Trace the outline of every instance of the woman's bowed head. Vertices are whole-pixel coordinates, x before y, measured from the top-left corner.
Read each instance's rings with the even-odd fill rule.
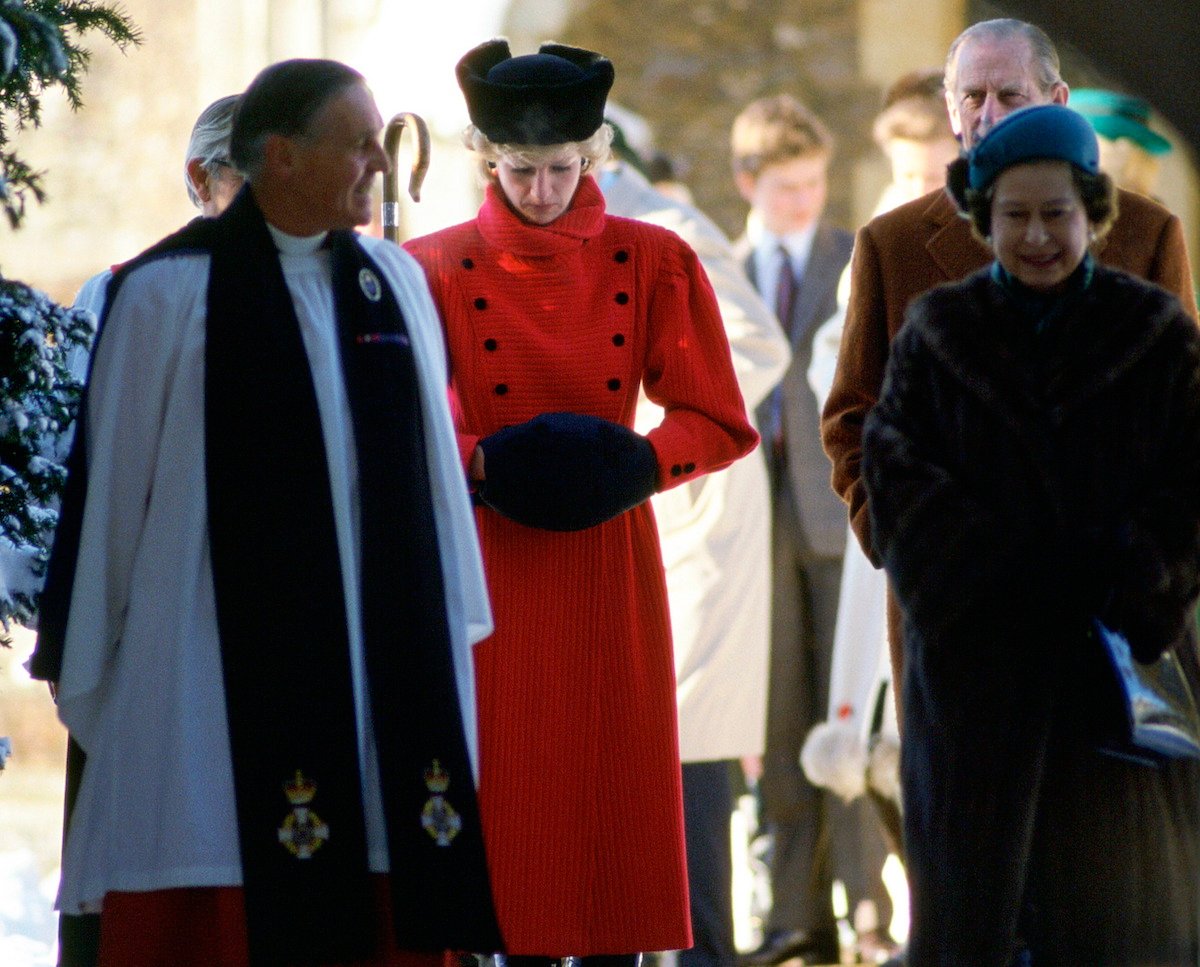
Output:
[[[514,57],[505,39],[487,41],[468,52],[457,64],[456,74],[465,98],[471,122],[464,135],[466,146],[480,155],[487,182],[497,184],[510,207],[529,223],[548,226],[568,209],[584,172],[598,167],[607,159],[613,130],[604,121],[605,102],[615,76],[612,61],[593,51],[557,44],[542,44],[538,53]]]
[[[974,231],[993,251],[998,263],[1012,278],[1030,288],[1048,293],[1060,290],[1080,266],[1090,246],[1105,236],[1117,216],[1116,190],[1110,178],[1099,169],[1099,148],[1092,128],[1082,116],[1066,107],[1049,103],[1015,112],[998,124],[968,154],[949,165],[947,186],[964,216],[970,220]]]

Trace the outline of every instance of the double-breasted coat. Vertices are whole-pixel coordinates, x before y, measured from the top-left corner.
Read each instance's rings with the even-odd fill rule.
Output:
[[[1163,289],[1098,266],[1091,283],[1040,334],[988,269],[918,298],[894,344],[881,399],[866,421],[862,462],[875,545],[905,613],[902,772],[907,860],[912,896],[909,964],[1007,967],[1020,943],[1039,965],[1182,964],[1196,960],[1200,770],[1194,762],[1140,765],[1098,751],[1108,704],[1100,645],[1086,633],[1094,616],[1126,632],[1143,655],[1172,646],[1195,678],[1196,652],[1189,614],[1200,580],[1200,336],[1191,317]]]
[[[562,956],[674,949],[690,946],[673,667],[664,577],[652,510],[647,503],[583,532],[552,532],[523,526],[483,506],[476,513],[497,631],[476,649],[481,769],[480,799],[498,913],[509,953]],[[548,226],[530,226],[513,213],[494,184],[475,220],[407,244],[424,267],[445,327],[462,453],[467,460],[480,438],[543,413],[569,410],[632,426],[640,386],[666,413],[647,436],[657,456],[660,490],[687,482],[749,453],[758,439],[745,414],[715,298],[696,256],[676,235],[655,226],[607,215],[594,179],[584,176],[569,210]]]

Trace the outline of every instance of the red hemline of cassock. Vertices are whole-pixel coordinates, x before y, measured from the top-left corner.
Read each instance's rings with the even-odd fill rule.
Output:
[[[189,887],[141,892],[111,892],[106,895],[101,916],[99,967],[250,967],[243,893],[241,887]],[[456,961],[451,954],[419,952],[397,949],[393,936],[391,907],[386,875],[375,876],[375,954],[370,959],[327,964],[321,967],[453,967]]]

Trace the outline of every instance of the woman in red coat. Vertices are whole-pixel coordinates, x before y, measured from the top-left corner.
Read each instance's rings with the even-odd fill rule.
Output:
[[[507,42],[495,39],[469,51],[456,68],[472,121],[466,141],[480,154],[488,182],[485,201],[475,220],[407,243],[423,266],[446,330],[461,452],[478,500],[476,515],[495,614],[496,633],[476,648],[481,773],[480,797],[496,904],[509,958],[581,956],[633,964],[639,951],[686,948],[690,941],[671,646],[663,572],[649,495],[726,466],[757,443],[736,383],[715,298],[695,254],[672,232],[609,215],[590,172],[605,161],[611,134],[602,113],[614,73],[609,60],[587,50],[547,44],[536,54],[512,58]],[[666,411],[663,422],[643,438],[630,429],[640,388]]]

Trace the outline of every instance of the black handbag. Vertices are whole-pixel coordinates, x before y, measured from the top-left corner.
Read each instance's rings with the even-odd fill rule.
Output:
[[[1104,752],[1150,764],[1157,764],[1168,759],[1191,758],[1200,760],[1200,717],[1193,694],[1175,651],[1169,648],[1155,661],[1149,664],[1141,664],[1134,659],[1128,642],[1123,634],[1093,619],[1093,631],[1112,672],[1123,716],[1118,715],[1117,735],[1100,746]]]

